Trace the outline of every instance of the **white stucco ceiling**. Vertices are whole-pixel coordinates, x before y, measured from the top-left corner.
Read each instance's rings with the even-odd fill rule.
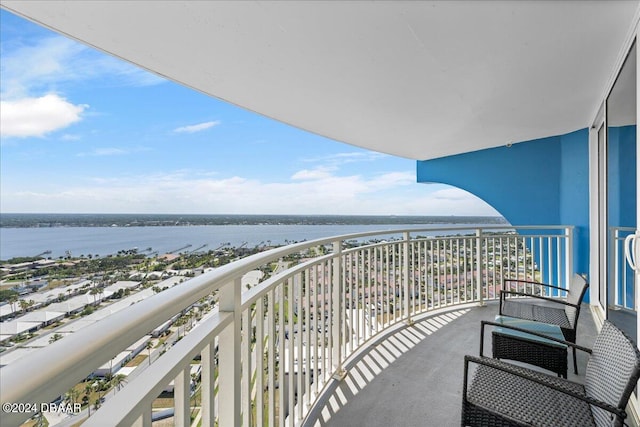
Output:
[[[211,1],[1,1],[3,8],[197,90],[280,121],[343,142],[408,158],[427,159],[573,131],[590,125],[638,8],[638,1],[326,1],[243,1],[235,2]]]

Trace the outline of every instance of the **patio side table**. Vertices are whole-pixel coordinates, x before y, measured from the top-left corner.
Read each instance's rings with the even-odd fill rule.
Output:
[[[496,326],[492,332],[492,338],[493,358],[513,360],[534,365],[553,372],[567,379],[567,346],[563,344],[537,336]],[[524,329],[543,334],[550,337],[564,340],[564,336],[559,326],[538,322],[498,315],[494,322]]]

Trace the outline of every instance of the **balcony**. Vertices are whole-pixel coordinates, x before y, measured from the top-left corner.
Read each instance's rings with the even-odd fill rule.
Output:
[[[573,228],[564,226],[501,228],[416,229],[355,234],[293,244],[241,259],[150,297],[3,367],[0,373],[1,394],[4,402],[51,402],[156,328],[210,296],[216,304],[192,329],[124,387],[111,395],[83,424],[89,426],[118,425],[150,425],[158,415],[152,411],[153,401],[173,383],[173,425],[191,425],[193,417],[204,425],[344,425],[341,421],[355,416],[385,426],[390,419],[427,420],[434,426],[458,423],[463,354],[478,352],[479,319],[492,319],[496,311],[494,304],[503,278],[527,278],[565,286],[573,272]],[[595,324],[585,307],[579,342],[587,346],[595,333]],[[256,286],[242,287],[242,277],[256,269],[267,273]],[[3,414],[3,425],[18,425],[29,416],[24,414]],[[195,358],[201,362],[201,382],[191,377],[191,365]],[[383,393],[389,403],[374,410],[370,404]],[[200,392],[199,410],[191,411],[193,390]],[[421,403],[430,396],[429,412]],[[33,375],[35,366],[47,367]],[[546,289],[527,289],[542,294]]]
[[[308,425],[325,426],[339,426],[352,425],[353,420],[358,420],[358,425],[377,426],[401,425],[410,426],[459,426],[462,394],[462,361],[465,354],[478,355],[481,320],[493,320],[498,310],[496,303],[490,302],[485,306],[453,309],[418,320],[411,326],[404,326],[369,347],[347,367],[348,375],[342,382],[332,384],[328,395],[309,417]],[[579,321],[577,342],[590,348],[596,334],[596,327],[586,304]],[[568,378],[582,383],[587,358],[579,352],[578,357],[579,376],[569,369]],[[485,337],[484,355],[491,355],[491,344],[487,333]]]
[[[637,66],[638,2],[318,2],[312,10],[293,2],[164,2],[151,8],[148,2],[24,2],[3,0],[1,7],[186,86],[260,114],[353,145],[416,160],[418,182],[444,182],[477,194],[518,228],[444,230],[435,238],[424,230],[356,234],[294,244],[240,260],[148,298],[18,360],[0,370],[2,401],[28,404],[52,402],[103,365],[115,363],[120,352],[204,299],[215,302],[214,310],[203,316],[192,330],[103,403],[84,425],[150,425],[158,415],[152,409],[155,398],[172,383],[173,424],[191,424],[192,360],[199,359],[202,379],[195,389],[203,397],[194,416],[203,426],[342,424],[355,417],[380,426],[415,420],[421,425],[444,425],[457,423],[463,354],[477,352],[478,319],[493,316],[492,304],[503,278],[529,278],[565,286],[573,272],[589,273],[596,316],[581,315],[585,346],[603,315],[637,329],[636,275],[623,261],[622,246],[626,234],[637,232]],[[256,286],[246,289],[241,279],[257,269],[266,275]],[[3,414],[2,425],[18,425],[31,414]],[[574,224],[570,227],[519,227],[530,224]],[[390,403],[369,408],[373,396]]]

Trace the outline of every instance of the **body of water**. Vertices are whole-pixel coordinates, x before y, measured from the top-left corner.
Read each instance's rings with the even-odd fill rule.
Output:
[[[420,225],[412,224],[363,224],[286,225],[280,224],[246,225],[161,226],[127,227],[80,227],[0,228],[0,259],[7,260],[16,257],[36,256],[48,251],[52,252],[42,256],[56,259],[69,253],[73,256],[87,255],[102,256],[136,248],[143,253],[152,251],[160,253],[192,251],[198,250],[205,251],[227,244],[237,247],[244,244],[248,247],[254,247],[258,245],[281,245],[289,242],[309,240],[360,232],[415,228],[431,228],[438,229],[449,226],[453,227],[468,226],[470,230],[476,227],[491,227],[497,224],[456,224],[445,224]],[[436,230],[432,232],[422,232],[421,235],[442,235],[442,232]]]

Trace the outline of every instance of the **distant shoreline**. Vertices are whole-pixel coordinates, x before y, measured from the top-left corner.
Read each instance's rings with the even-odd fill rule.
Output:
[[[355,215],[245,215],[238,214],[234,215],[215,214],[211,215],[197,214],[63,214],[4,213],[0,215],[0,228],[40,228],[63,227],[124,227],[226,225],[346,225],[369,224],[492,224],[508,224],[504,218],[493,216],[443,216]]]

